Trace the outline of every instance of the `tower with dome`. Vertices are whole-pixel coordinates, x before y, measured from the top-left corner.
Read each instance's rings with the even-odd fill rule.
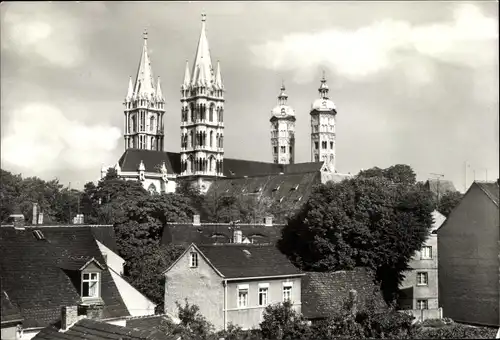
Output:
[[[294,164],[295,144],[295,122],[296,120],[294,111],[287,103],[288,96],[285,92],[284,82],[281,87],[281,91],[278,97],[277,105],[273,108],[270,120],[271,126],[271,137],[272,155],[274,163],[285,164]]]

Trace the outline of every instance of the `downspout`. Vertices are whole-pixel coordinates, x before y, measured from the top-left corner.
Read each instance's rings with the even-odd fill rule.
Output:
[[[227,292],[227,280],[228,279],[224,280],[224,330],[228,329],[227,328],[227,321],[228,323],[227,316],[227,301],[228,297]]]

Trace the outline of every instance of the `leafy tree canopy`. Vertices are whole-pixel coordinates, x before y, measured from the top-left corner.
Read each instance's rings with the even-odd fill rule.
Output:
[[[415,184],[406,166],[394,166],[392,171],[406,175],[366,176],[362,174],[352,179],[345,180],[340,183],[329,183],[316,187],[303,209],[293,218],[283,230],[279,246],[296,264],[306,270],[323,271],[330,271],[352,269],[357,266],[372,267],[377,273],[377,277],[381,281],[386,301],[393,301],[399,285],[403,278],[403,274],[408,268],[408,263],[415,251],[420,249],[428,236],[432,221],[432,200],[428,191],[424,190],[422,186]],[[380,173],[379,169],[370,169],[365,173]],[[386,169],[380,171],[385,174],[391,173]]]
[[[461,193],[457,191],[449,191],[444,194],[440,199],[438,203],[438,211],[444,215],[444,216],[448,217],[451,212],[458,204],[462,199],[464,195]]]

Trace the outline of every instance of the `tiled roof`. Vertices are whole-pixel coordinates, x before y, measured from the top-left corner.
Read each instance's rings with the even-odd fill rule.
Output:
[[[321,183],[321,172],[305,172],[303,173],[296,173],[277,175],[257,176],[245,178],[230,178],[214,181],[207,192],[207,196],[239,195],[252,195],[259,199],[266,198],[270,199],[275,203],[279,203],[279,207],[287,211],[295,211],[306,201],[311,193],[314,186]]]
[[[154,331],[130,328],[89,319],[82,319],[69,328],[66,332],[60,332],[58,328],[51,326],[45,328],[36,335],[32,340],[49,340],[54,339],[77,340],[88,340],[92,339],[99,340],[105,340],[109,339],[118,340],[172,340],[178,338],[158,331]]]
[[[3,323],[22,320],[22,316],[21,316],[19,308],[11,301],[6,291],[2,289],[1,294],[1,322]]]
[[[323,163],[321,162],[313,162],[285,165],[268,162],[245,160],[228,158],[224,158],[223,171],[224,176],[231,177],[237,177],[265,175],[284,173],[295,173],[319,171]],[[139,165],[142,159],[146,172],[160,172],[160,167],[164,161],[169,174],[180,174],[180,153],[135,149],[127,149],[120,158],[118,162],[122,171],[131,172],[137,172]]]
[[[91,229],[93,235],[95,239],[114,252],[118,254],[118,247],[117,249],[116,238],[113,225],[94,225]]]
[[[164,328],[168,328],[171,321],[167,315],[152,315],[150,316],[144,316],[127,318],[126,323],[126,327],[128,328],[144,330],[148,330],[152,332],[156,331],[163,327]]]
[[[482,182],[476,181],[475,183],[479,186],[484,193],[498,206],[499,204],[499,196],[500,192],[498,182]]]
[[[169,244],[171,243],[188,245],[192,243],[201,244],[226,243],[231,243],[233,238],[233,233],[234,229],[232,225],[228,223],[203,223],[198,226],[192,224],[185,224],[169,223],[163,228],[162,244]],[[243,238],[247,238],[255,243],[276,243],[281,236],[281,230],[283,225],[277,225],[267,226],[260,224],[237,224],[238,229],[242,231]]]
[[[122,171],[131,172],[137,172],[139,165],[142,159],[146,172],[155,172],[160,173],[160,168],[164,161],[169,174],[176,174],[180,173],[180,153],[158,151],[137,149],[127,149],[118,161],[118,163]]]
[[[425,187],[427,187],[431,192],[435,194],[439,193],[441,195],[445,194],[447,192],[452,192],[457,191],[452,181],[448,180],[428,179],[425,183]]]
[[[80,286],[72,282],[72,275],[71,271],[63,269],[72,263],[87,261],[94,257],[101,265],[105,262],[94,238],[91,227],[73,226],[69,227],[39,227],[17,230],[11,227],[0,227],[0,262],[3,288],[8,294],[11,300],[18,305],[25,322],[24,327],[34,327],[45,326],[60,319],[60,306],[66,306],[77,305],[80,299],[79,292]],[[130,315],[108,270],[103,270],[101,277],[101,296],[105,304],[103,314],[105,318],[125,316]],[[45,239],[36,239],[33,230],[40,230]]]
[[[367,298],[374,296],[374,290],[378,292],[376,296],[376,305],[380,308],[385,306],[383,299],[378,286],[374,283],[372,274],[368,269],[362,268],[357,268],[351,271],[323,272],[307,272],[303,278],[301,285],[302,313],[307,319],[325,318],[339,312],[343,306],[344,301],[349,298],[349,291],[352,289],[356,290],[358,295],[358,310],[364,306]]]
[[[239,278],[258,277],[288,275],[300,275],[301,271],[294,266],[274,245],[253,245],[231,244],[222,244],[218,245],[199,245],[198,248],[218,271],[227,278]]]

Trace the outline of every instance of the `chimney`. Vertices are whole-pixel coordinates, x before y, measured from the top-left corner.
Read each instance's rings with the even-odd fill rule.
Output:
[[[76,306],[65,306],[61,308],[61,330],[66,331],[79,320],[78,311],[78,307]]]
[[[38,223],[38,203],[33,203],[32,221],[32,224],[35,225]]]
[[[43,223],[43,212],[39,212],[38,217],[38,224],[42,225]]]
[[[200,220],[200,215],[197,214],[193,216],[193,226],[199,226],[201,225]]]
[[[242,231],[239,229],[235,229],[233,233],[233,242],[236,243],[242,243]]]
[[[79,305],[79,310],[78,314],[85,315],[83,316],[89,319],[98,320],[99,320],[103,318],[104,303],[100,298],[98,301],[94,301],[90,303],[83,303]]]
[[[273,226],[273,217],[271,216],[266,216],[265,219],[265,226]]]

